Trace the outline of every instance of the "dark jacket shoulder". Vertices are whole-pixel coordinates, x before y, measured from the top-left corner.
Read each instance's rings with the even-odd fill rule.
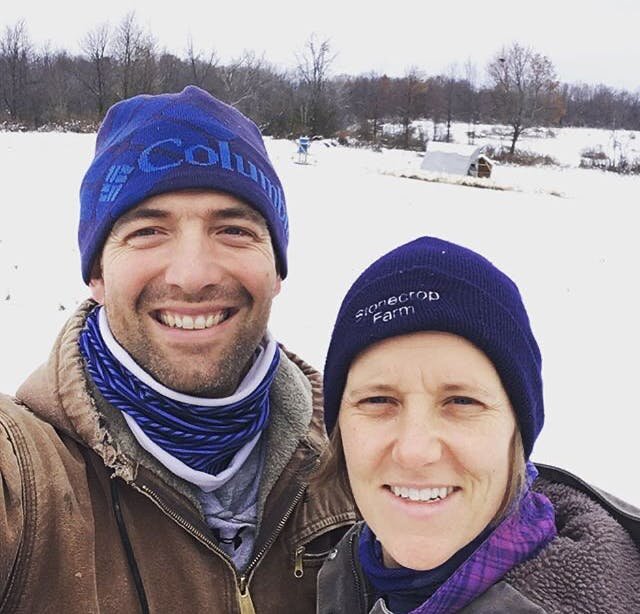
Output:
[[[585,494],[609,513],[629,534],[640,548],[640,509],[599,488],[591,485],[567,470],[547,464],[536,463],[540,477],[549,481],[569,486]]]

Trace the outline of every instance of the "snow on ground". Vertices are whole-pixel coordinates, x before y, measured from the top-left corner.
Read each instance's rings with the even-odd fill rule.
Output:
[[[316,142],[311,146],[312,165],[294,165],[295,145],[288,141],[268,141],[268,147],[286,189],[291,222],[290,273],[273,308],[272,329],[279,340],[321,369],[333,322],[344,293],[362,269],[384,252],[421,234],[436,235],[476,249],[508,273],[521,288],[543,356],[547,421],[534,453],[534,460],[558,464],[640,506],[640,485],[632,469],[638,464],[637,438],[640,425],[640,397],[635,396],[640,341],[637,238],[640,179],[572,168],[552,169],[496,167],[492,182],[515,189],[500,191],[400,178],[392,174],[420,168],[420,155],[410,152],[357,150]],[[93,135],[0,133],[0,159],[3,204],[0,208],[0,390],[12,392],[35,366],[45,359],[58,331],[77,303],[89,295],[81,280],[76,240],[79,183],[92,155]],[[542,151],[553,142],[567,164],[577,164],[584,133],[567,129],[551,140],[535,139],[526,148]],[[591,130],[595,144],[606,141],[610,133]]]

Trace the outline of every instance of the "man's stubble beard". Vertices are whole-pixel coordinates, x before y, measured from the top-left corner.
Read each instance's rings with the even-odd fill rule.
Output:
[[[193,396],[211,398],[221,398],[232,395],[251,366],[253,357],[266,332],[272,304],[267,303],[261,311],[253,314],[250,320],[245,319],[228,345],[222,347],[217,355],[208,361],[200,344],[194,346],[191,357],[184,352],[180,368],[165,354],[172,349],[158,346],[144,332],[145,328],[142,322],[136,321],[132,327],[130,320],[120,316],[117,309],[109,309],[108,299],[105,306],[111,331],[116,340],[142,369],[148,373],[157,381],[170,389]],[[141,314],[147,311],[140,305],[146,302],[144,292],[136,304],[136,319],[149,317]],[[246,292],[246,305],[255,309],[253,300]],[[240,312],[231,316],[235,318],[241,317]]]
[[[259,335],[248,335],[246,330],[244,335],[240,336],[229,346],[222,348],[217,356],[214,363],[206,358],[199,350],[194,348],[193,356],[183,356],[184,368],[179,368],[170,360],[165,359],[162,352],[146,338],[126,339],[121,343],[137,364],[159,382],[170,389],[197,397],[218,398],[229,396],[237,389],[239,383],[250,367],[254,353],[264,335],[265,330]]]

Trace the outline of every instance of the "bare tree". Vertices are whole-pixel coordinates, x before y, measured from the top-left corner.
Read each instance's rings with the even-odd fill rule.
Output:
[[[206,89],[208,81],[212,72],[218,64],[218,60],[215,50],[204,52],[195,50],[192,38],[189,35],[187,46],[187,60],[190,67],[192,83],[198,86]]]
[[[513,43],[510,47],[504,48],[488,65],[488,74],[493,86],[493,96],[495,107],[501,121],[509,125],[512,130],[510,153],[514,153],[517,140],[526,128],[557,120],[560,109],[558,102],[558,92],[559,84],[553,64],[549,58],[517,43]]]
[[[478,84],[478,78],[476,66],[469,57],[464,65],[464,75],[461,94],[461,103],[462,113],[467,121],[467,135],[469,144],[474,144],[475,138],[475,129],[480,117],[480,96]]]
[[[245,50],[239,58],[235,58],[226,66],[220,68],[219,73],[223,89],[223,96],[231,105],[240,107],[248,113],[252,103],[259,97],[260,91],[268,79],[269,68],[263,55],[258,56],[252,51]]]
[[[415,66],[407,69],[404,77],[399,80],[398,87],[396,93],[398,97],[398,107],[403,128],[403,148],[410,149],[412,130],[411,123],[421,115],[421,111],[425,106],[424,95],[426,92],[426,84],[419,71]]]
[[[371,71],[368,75],[364,75],[348,80],[348,97],[350,109],[361,124],[361,136],[375,146],[378,146],[378,139],[382,126],[382,118],[390,113],[390,100],[391,80],[385,75],[381,76]]]
[[[28,117],[35,127],[48,123],[64,124],[69,115],[69,94],[72,71],[68,70],[69,58],[65,51],[53,51],[48,43],[34,52],[34,57],[30,69],[33,85],[30,89],[30,94],[28,102]]]
[[[182,60],[173,54],[165,51],[158,56],[156,65],[157,75],[156,84],[159,92],[179,91],[192,82],[191,69],[187,62]]]
[[[156,66],[155,61],[157,43],[151,34],[143,30],[136,21],[135,12],[130,12],[123,19],[116,29],[113,39],[113,55],[118,64],[120,74],[119,93],[122,98],[127,98],[135,94],[152,91],[154,83]]]
[[[111,42],[111,29],[109,24],[105,22],[97,26],[86,34],[82,40],[80,46],[90,64],[90,71],[88,75],[78,74],[79,79],[95,99],[99,118],[103,115],[108,105],[108,87],[110,67],[111,62],[108,53]]]
[[[440,77],[443,84],[443,91],[444,111],[446,122],[446,135],[445,140],[447,143],[451,142],[451,125],[453,120],[455,108],[454,109],[457,99],[456,95],[457,77],[457,67],[455,63],[452,63],[447,69],[446,73]]]
[[[302,97],[301,112],[302,123],[307,126],[312,134],[322,134],[330,123],[330,118],[333,111],[327,88],[331,66],[337,54],[332,53],[329,39],[318,40],[317,36],[314,32],[308,40],[301,54],[296,54],[297,64],[296,71],[300,81]]]
[[[32,46],[24,20],[19,20],[12,26],[6,26],[4,33],[0,40],[0,87],[3,100],[9,113],[10,119],[14,121],[19,120],[26,106],[27,91],[29,83],[28,77],[32,53]]]

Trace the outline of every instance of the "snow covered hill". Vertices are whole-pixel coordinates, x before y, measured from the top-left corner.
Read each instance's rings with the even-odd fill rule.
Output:
[[[313,165],[294,165],[295,145],[289,141],[268,141],[268,148],[285,186],[291,222],[290,273],[274,306],[272,325],[275,336],[318,368],[322,367],[330,332],[341,298],[360,270],[388,249],[419,235],[429,234],[459,242],[484,254],[511,275],[522,291],[543,354],[547,421],[533,459],[558,464],[640,506],[640,484],[632,470],[639,461],[637,441],[640,424],[640,395],[635,396],[640,344],[640,293],[638,243],[640,178],[576,169],[582,147],[608,143],[610,132],[564,130],[554,139],[531,139],[522,146],[556,156],[565,168],[521,168],[497,166],[491,182],[509,190],[491,190],[403,178],[396,175],[420,168],[420,156],[414,152],[356,150],[316,142],[311,146]],[[87,292],[81,280],[76,240],[79,183],[92,155],[93,135],[0,133],[1,195],[0,224],[0,390],[11,393],[34,367],[45,359],[60,326]]]

